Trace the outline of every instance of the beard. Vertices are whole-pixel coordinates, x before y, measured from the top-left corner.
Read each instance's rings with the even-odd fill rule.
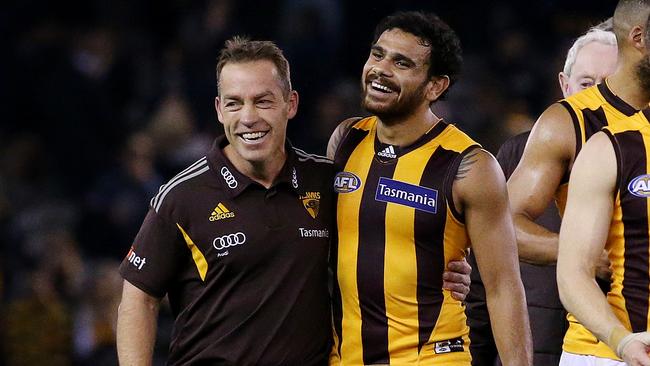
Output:
[[[636,68],[636,76],[638,80],[640,86],[642,90],[646,96],[650,96],[650,55],[646,55],[642,60],[637,63]]]
[[[399,120],[408,115],[412,114],[425,98],[425,88],[428,82],[429,81],[425,80],[413,90],[410,91],[396,88],[391,85],[391,89],[396,90],[401,93],[401,98],[387,105],[381,106],[374,105],[368,101],[367,90],[371,87],[369,83],[362,86],[362,99],[361,106],[367,111],[377,116],[385,123],[391,123],[389,122]],[[379,78],[371,79],[367,81],[370,82]],[[379,82],[386,84],[383,80]]]

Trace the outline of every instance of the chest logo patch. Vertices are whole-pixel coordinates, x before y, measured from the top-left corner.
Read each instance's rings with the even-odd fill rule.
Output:
[[[319,213],[320,199],[321,197],[320,192],[305,192],[305,194],[300,196],[302,202],[304,207],[312,218],[315,219]]]
[[[639,197],[646,198],[650,197],[650,174],[641,175],[634,178],[628,185],[628,191],[633,195]]]
[[[219,203],[214,209],[209,218],[209,221],[213,222],[216,221],[224,219],[235,217],[235,213],[229,210],[223,203]]]
[[[361,185],[361,179],[354,174],[350,172],[343,171],[336,174],[334,182],[334,190],[338,193],[350,193],[356,191]]]
[[[434,189],[424,187],[382,177],[380,177],[375,196],[375,200],[385,202],[398,204],[414,208],[423,211],[435,214],[437,211],[437,199],[438,191]]]
[[[437,354],[441,354],[455,352],[463,352],[464,348],[463,346],[464,342],[462,338],[458,337],[458,338],[435,342],[434,347],[434,352]]]
[[[246,242],[246,235],[241,232],[236,232],[238,233],[233,233],[225,235],[218,237],[213,240],[213,247],[217,250],[221,250],[243,244]]]

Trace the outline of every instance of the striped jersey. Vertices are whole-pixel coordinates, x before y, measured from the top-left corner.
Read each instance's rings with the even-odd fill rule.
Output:
[[[611,140],[616,155],[617,169],[617,179],[613,210],[606,246],[612,271],[612,286],[606,297],[616,316],[627,329],[633,332],[643,332],[649,330],[648,325],[650,294],[650,266],[649,217],[650,207],[648,199],[650,195],[650,135],[649,110],[644,110],[614,125],[608,126],[603,130]],[[614,352],[601,342],[585,336],[568,338],[568,334],[565,343],[565,350],[573,353],[593,355],[618,360]]]
[[[612,92],[605,82],[589,88],[581,92],[568,97],[560,102],[568,111],[571,116],[576,136],[575,156],[577,156],[583,145],[591,136],[606,126],[610,126],[614,128],[620,124],[625,125],[629,123],[628,118],[638,112],[638,111]],[[568,314],[569,327],[564,339],[563,349],[568,352],[579,354],[587,354],[611,358],[616,357],[606,344],[599,342],[595,336],[577,321],[573,314]],[[567,171],[562,183],[558,188],[555,195],[557,205],[561,215],[563,214],[567,199],[569,171]],[[589,348],[585,348],[586,344],[590,344]]]
[[[602,83],[591,87],[564,99],[559,102],[565,107],[571,116],[576,138],[575,152],[575,156],[577,156],[585,142],[594,134],[599,131],[605,126],[615,124],[620,120],[631,116],[638,111],[612,92],[605,81]],[[556,192],[556,203],[562,216],[566,203],[568,189],[569,171],[567,171],[560,186]]]
[[[463,258],[469,245],[463,218],[454,207],[451,188],[459,163],[466,152],[479,145],[454,126],[441,121],[414,143],[406,147],[381,144],[377,137],[377,118],[370,117],[358,121],[349,128],[336,149],[335,160],[336,175],[334,186],[337,196],[337,220],[338,236],[333,246],[331,261],[336,264],[333,303],[335,342],[330,359],[330,365],[392,364],[455,365],[470,363],[468,329],[463,305],[442,288],[442,274],[449,261]]]

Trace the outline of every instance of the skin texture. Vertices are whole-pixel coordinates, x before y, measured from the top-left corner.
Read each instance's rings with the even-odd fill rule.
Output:
[[[511,220],[504,177],[494,157],[482,149],[476,149],[465,156],[452,187],[454,203],[465,217],[467,230],[485,281],[489,312],[494,323],[493,329],[501,358],[505,365],[532,365],[532,345],[525,302],[525,295],[520,279],[514,231]],[[383,33],[373,47],[364,68],[362,77],[363,105],[371,112],[378,116],[377,135],[383,143],[405,146],[412,143],[438,123],[440,119],[429,108],[449,86],[449,78],[445,76],[429,78],[427,74],[429,49],[415,36],[399,29],[391,29]],[[344,122],[331,138],[328,154],[333,155],[337,139]],[[383,90],[372,82],[377,82],[390,90]]]
[[[223,125],[226,136],[230,144],[224,148],[225,155],[238,170],[264,186],[269,187],[283,166],[286,159],[285,145],[287,122],[297,114],[298,102],[298,93],[291,90],[286,97],[276,68],[272,62],[267,60],[239,63],[228,63],[223,67],[219,84],[219,96],[214,100],[219,120]],[[262,133],[264,136],[256,140],[246,139],[247,134]]]
[[[123,284],[122,300],[119,306],[117,326],[117,346],[119,361],[120,365],[126,366],[143,365],[141,366],[151,365],[154,346],[160,300],[149,295],[125,280]]]
[[[520,260],[524,262],[543,265],[552,264],[557,261],[558,245],[558,235],[547,230],[534,222],[552,200],[563,176],[570,172],[575,158],[575,134],[569,113],[559,104],[553,104],[543,112],[537,121],[530,135],[520,163],[508,181],[508,187],[518,243]],[[607,78],[608,85],[613,92],[635,108],[640,109],[648,104],[648,97],[639,84],[636,74],[636,66],[646,55],[643,39],[643,26],[634,26],[629,29],[627,38],[618,44],[618,58],[616,72]],[[601,253],[596,272],[597,277],[609,279],[608,261],[605,254]]]
[[[616,317],[602,292],[593,279],[596,271],[596,267],[606,243],[614,204],[613,199],[616,186],[617,165],[614,149],[608,137],[600,131],[589,140],[577,159],[570,179],[568,200],[559,238],[559,256],[557,268],[557,277],[560,297],[565,307],[569,311],[598,338],[616,349],[617,344],[610,344],[610,336],[615,329],[626,334],[630,333]],[[633,340],[626,346],[622,356],[627,365],[650,365],[650,359],[646,352],[646,346],[638,340]]]

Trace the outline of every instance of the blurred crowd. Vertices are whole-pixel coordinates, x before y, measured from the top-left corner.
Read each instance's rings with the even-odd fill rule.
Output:
[[[570,43],[590,26],[611,15],[616,1],[593,2],[548,0],[535,2],[497,1],[480,3],[423,1],[253,0],[97,0],[58,2],[25,0],[0,6],[0,37],[4,39],[0,68],[0,288],[0,365],[116,365],[114,342],[116,311],[122,283],[117,269],[143,219],[149,201],[164,181],[204,154],[221,129],[214,112],[216,54],[225,40],[237,33],[275,41],[284,49],[292,67],[293,86],[300,94],[299,114],[289,125],[291,143],[305,150],[323,154],[330,132],[344,118],[362,114],[358,99],[360,74],[377,20],[398,9],[435,11],[459,33],[465,52],[464,72],[447,99],[434,107],[441,116],[468,132],[493,153],[507,137],[528,129],[545,106],[561,97],[556,81]],[[159,324],[158,364],[164,359],[172,323],[167,312]]]

